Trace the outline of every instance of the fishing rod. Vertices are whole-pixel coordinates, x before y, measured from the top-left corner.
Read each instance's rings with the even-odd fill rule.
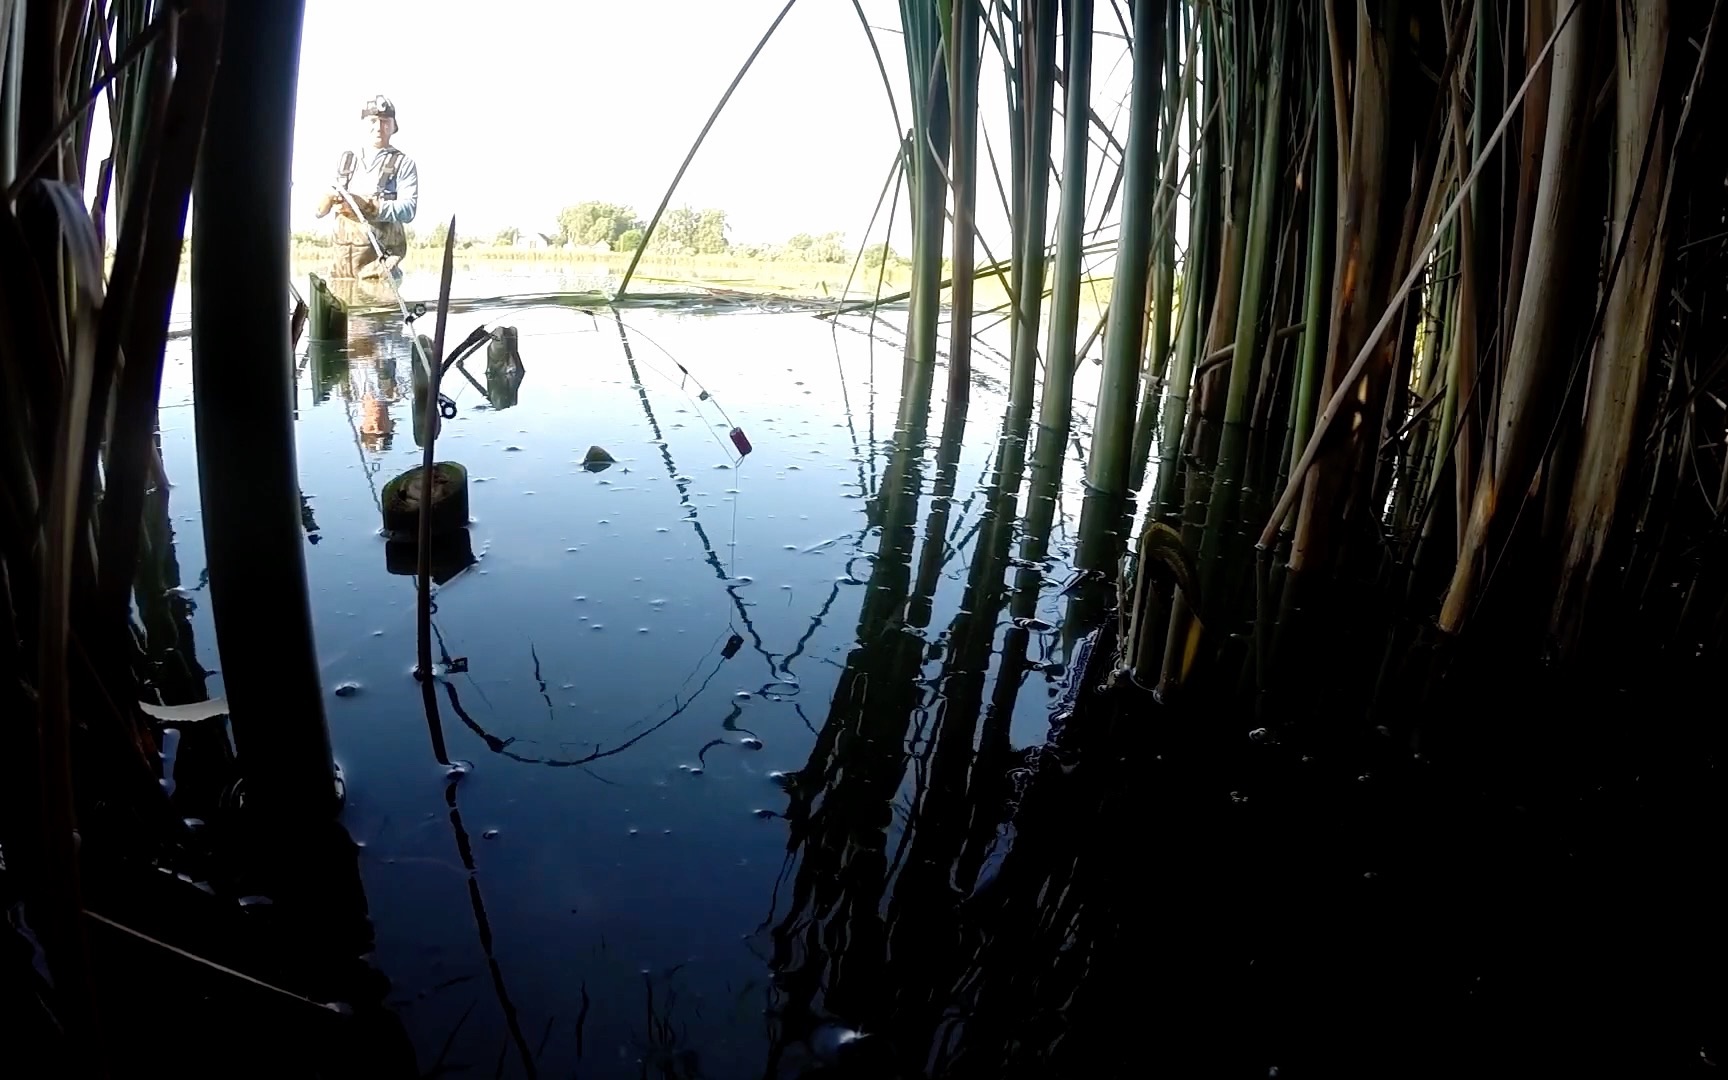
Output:
[[[427,312],[424,303],[417,303],[411,312],[396,285],[396,268],[392,267],[382,278],[395,300],[402,317],[404,332],[410,339],[415,353],[427,377],[431,378],[433,362],[417,336],[411,332],[414,321]],[[373,223],[369,221],[344,183],[339,179],[331,181],[331,187],[343,201],[355,220],[362,225],[378,262],[382,263],[387,259],[381,240]],[[339,174],[350,173],[358,158],[353,150],[346,150],[339,160]]]

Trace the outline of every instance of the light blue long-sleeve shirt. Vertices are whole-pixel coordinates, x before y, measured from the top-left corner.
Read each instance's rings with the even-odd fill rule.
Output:
[[[399,157],[395,173],[396,195],[395,199],[379,200],[375,221],[405,224],[413,221],[417,212],[418,189],[418,174],[416,162],[409,156],[398,149]],[[353,179],[357,181],[363,176],[370,178],[376,176],[377,152],[362,149],[358,154],[357,168]]]

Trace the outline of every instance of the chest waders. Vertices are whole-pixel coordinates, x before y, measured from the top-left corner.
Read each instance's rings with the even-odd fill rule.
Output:
[[[357,221],[339,213],[336,219],[336,236],[337,252],[331,272],[332,278],[371,279],[384,277],[394,271],[406,254],[406,234],[402,223],[379,221],[372,222]],[[396,174],[402,152],[392,147],[380,151],[384,156],[375,190],[368,197],[379,203],[396,197]],[[345,191],[353,175],[356,162],[345,157],[339,176],[341,186]]]

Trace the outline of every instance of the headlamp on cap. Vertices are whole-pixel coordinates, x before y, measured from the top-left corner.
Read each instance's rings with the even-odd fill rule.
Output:
[[[370,98],[364,103],[360,114],[362,119],[374,116],[388,117],[395,121],[396,111],[393,103],[389,98],[382,95],[377,95]],[[396,130],[400,130],[399,121]]]

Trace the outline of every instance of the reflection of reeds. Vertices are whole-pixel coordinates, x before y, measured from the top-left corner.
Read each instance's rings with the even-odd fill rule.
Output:
[[[134,594],[143,625],[143,647],[150,672],[150,680],[165,705],[206,701],[205,671],[198,662],[191,620],[192,602],[181,589],[181,577],[174,546],[174,533],[169,505],[170,485],[161,465],[159,436],[151,449],[155,456],[152,485],[146,496],[143,511],[143,533]]]
[[[773,963],[786,1000],[781,1009],[783,1034],[794,1041],[810,1028],[809,1016],[820,993],[827,1009],[867,1024],[877,1011],[866,989],[879,978],[885,961],[884,929],[879,909],[889,873],[886,845],[892,799],[905,770],[907,726],[921,699],[917,679],[923,644],[901,621],[911,579],[911,556],[920,472],[914,450],[898,448],[883,480],[883,529],[862,605],[857,647],[849,654],[806,766],[790,782],[791,847],[801,853],[788,911],[773,931]],[[820,944],[824,936],[842,934],[849,943],[842,956]]]
[[[457,788],[465,770],[452,762],[448,755],[433,680],[430,676],[421,678],[421,691],[435,760],[450,771],[445,781],[444,796],[455,845],[465,873],[468,895],[475,922],[476,935],[486,960],[492,984],[512,1041],[517,1049],[526,1075],[536,1076],[536,1055],[530,1053],[520,1025],[518,1011],[508,992],[501,967],[495,955],[493,931],[480,888],[471,840],[463,822],[457,799]],[[454,689],[446,684],[455,703]]]

